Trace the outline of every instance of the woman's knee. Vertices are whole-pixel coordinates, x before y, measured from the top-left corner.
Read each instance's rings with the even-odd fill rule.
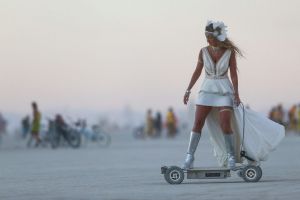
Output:
[[[225,133],[226,134],[227,133],[231,133],[232,131],[231,127],[229,122],[221,122],[221,128],[224,134]]]
[[[197,132],[201,132],[204,125],[204,120],[198,120],[194,122],[193,131]]]
[[[205,122],[206,117],[210,111],[211,109],[211,107],[205,106],[197,106],[195,115],[195,119],[193,129],[193,131],[197,132],[201,132]]]
[[[231,111],[227,108],[222,108],[220,111],[220,125],[222,130],[226,135],[226,133],[230,133],[232,132],[231,127],[231,123],[230,125],[231,119]]]

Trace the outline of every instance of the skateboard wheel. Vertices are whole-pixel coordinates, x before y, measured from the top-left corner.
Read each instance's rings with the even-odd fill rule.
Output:
[[[242,169],[241,173],[242,177],[244,180],[244,181],[249,182],[257,182],[261,179],[262,175],[262,169],[258,166],[247,166],[243,169]]]
[[[182,169],[176,166],[173,166],[169,167],[164,175],[165,180],[170,184],[180,184],[184,179],[184,173]]]

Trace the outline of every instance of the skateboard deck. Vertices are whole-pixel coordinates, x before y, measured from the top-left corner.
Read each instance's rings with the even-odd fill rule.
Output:
[[[230,177],[230,169],[226,168],[214,167],[200,167],[198,168],[189,169],[186,171],[187,175],[187,179],[216,179],[220,178],[222,179],[228,177]]]

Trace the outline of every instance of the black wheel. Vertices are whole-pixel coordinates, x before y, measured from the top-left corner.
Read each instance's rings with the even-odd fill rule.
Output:
[[[184,179],[184,173],[182,169],[176,166],[172,166],[170,167],[169,167],[164,175],[165,180],[169,183],[172,184],[180,184]]]
[[[79,148],[81,144],[81,137],[80,133],[75,130],[70,130],[68,133],[67,140],[68,144],[73,148]]]
[[[262,169],[258,166],[246,166],[242,171],[241,173],[242,177],[245,180],[243,181],[250,182],[257,182],[261,179],[262,175]]]
[[[97,142],[100,147],[108,147],[110,145],[111,141],[111,136],[106,133],[95,133],[95,142]]]

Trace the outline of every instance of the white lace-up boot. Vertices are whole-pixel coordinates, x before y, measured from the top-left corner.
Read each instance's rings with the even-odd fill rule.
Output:
[[[197,133],[192,131],[190,135],[190,139],[187,152],[186,158],[184,163],[182,167],[184,169],[189,169],[193,168],[194,156],[194,154],[197,148],[201,135],[201,133]]]
[[[227,154],[227,167],[231,168],[229,169],[234,169],[235,167],[236,162],[235,158],[234,143],[234,136],[231,132],[231,134],[224,134],[225,143]]]

